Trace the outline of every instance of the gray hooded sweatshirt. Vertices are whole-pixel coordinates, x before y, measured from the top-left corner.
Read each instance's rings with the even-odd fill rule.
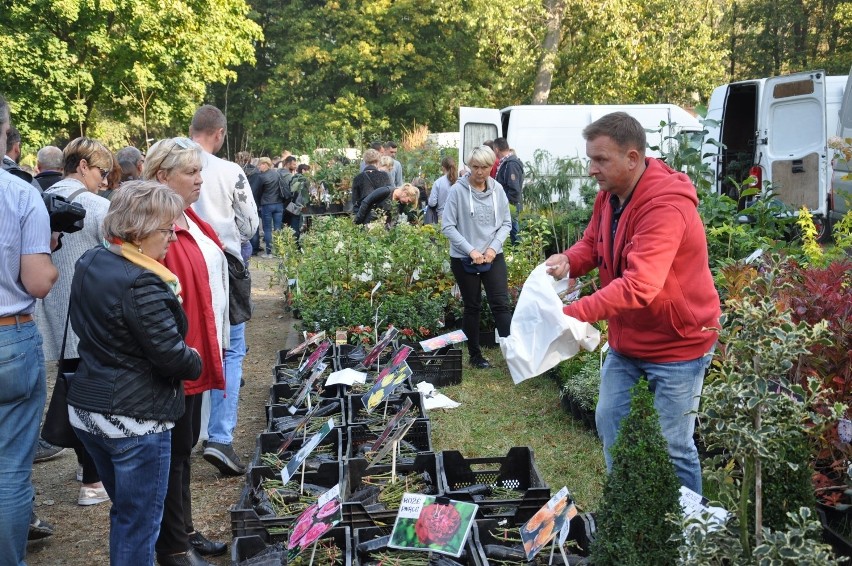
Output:
[[[481,192],[470,187],[468,177],[458,179],[450,191],[442,215],[442,232],[450,241],[450,256],[457,258],[469,257],[470,252],[475,249],[484,254],[489,247],[499,254],[503,252],[503,244],[511,231],[511,219],[508,200],[501,185],[491,178],[487,178],[485,191]]]

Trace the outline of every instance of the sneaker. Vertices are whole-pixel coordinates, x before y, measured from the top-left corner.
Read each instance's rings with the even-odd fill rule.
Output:
[[[33,541],[40,540],[48,537],[54,535],[54,527],[48,523],[39,519],[33,511],[31,515],[31,521],[29,527],[27,541]]]
[[[218,469],[223,475],[236,476],[244,474],[246,470],[242,463],[230,444],[208,441],[203,453],[204,458]]]
[[[82,482],[83,480],[83,468],[82,464],[78,464],[76,471],[75,477],[78,482]]]
[[[97,488],[82,486],[79,493],[78,500],[78,505],[83,506],[87,506],[99,504],[110,500],[110,499],[104,487]]]
[[[488,369],[493,366],[482,356],[478,356],[471,358],[470,363],[474,368],[481,369]]]
[[[65,448],[53,445],[43,439],[39,438],[36,451],[33,462],[36,463],[47,461],[55,458],[61,455],[67,449]]]

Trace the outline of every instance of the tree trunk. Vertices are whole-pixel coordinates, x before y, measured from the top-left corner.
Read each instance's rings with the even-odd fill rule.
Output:
[[[536,77],[532,99],[532,104],[540,105],[547,104],[551,88],[553,74],[555,67],[562,30],[562,22],[565,9],[565,0],[545,0],[545,7],[548,16],[546,32],[542,46],[542,57]]]

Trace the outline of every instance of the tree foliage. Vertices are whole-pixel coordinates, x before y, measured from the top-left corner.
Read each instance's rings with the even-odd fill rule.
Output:
[[[13,0],[3,7],[0,22],[0,63],[4,76],[3,93],[11,101],[14,118],[30,146],[84,134],[97,136],[116,146],[144,132],[142,105],[146,105],[144,121],[158,133],[186,130],[189,116],[203,100],[208,84],[236,79],[232,66],[254,58],[252,41],[259,37],[259,27],[246,17],[247,7],[244,0],[164,0],[102,0]]]

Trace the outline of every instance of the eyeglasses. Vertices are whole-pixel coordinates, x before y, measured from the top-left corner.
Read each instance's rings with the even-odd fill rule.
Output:
[[[170,239],[175,236],[176,232],[176,228],[173,224],[171,228],[159,228],[155,230],[159,232],[167,235],[169,239]]]
[[[108,177],[110,170],[106,169],[96,166],[92,167],[95,168],[99,170],[100,171],[102,180],[104,180]]]

